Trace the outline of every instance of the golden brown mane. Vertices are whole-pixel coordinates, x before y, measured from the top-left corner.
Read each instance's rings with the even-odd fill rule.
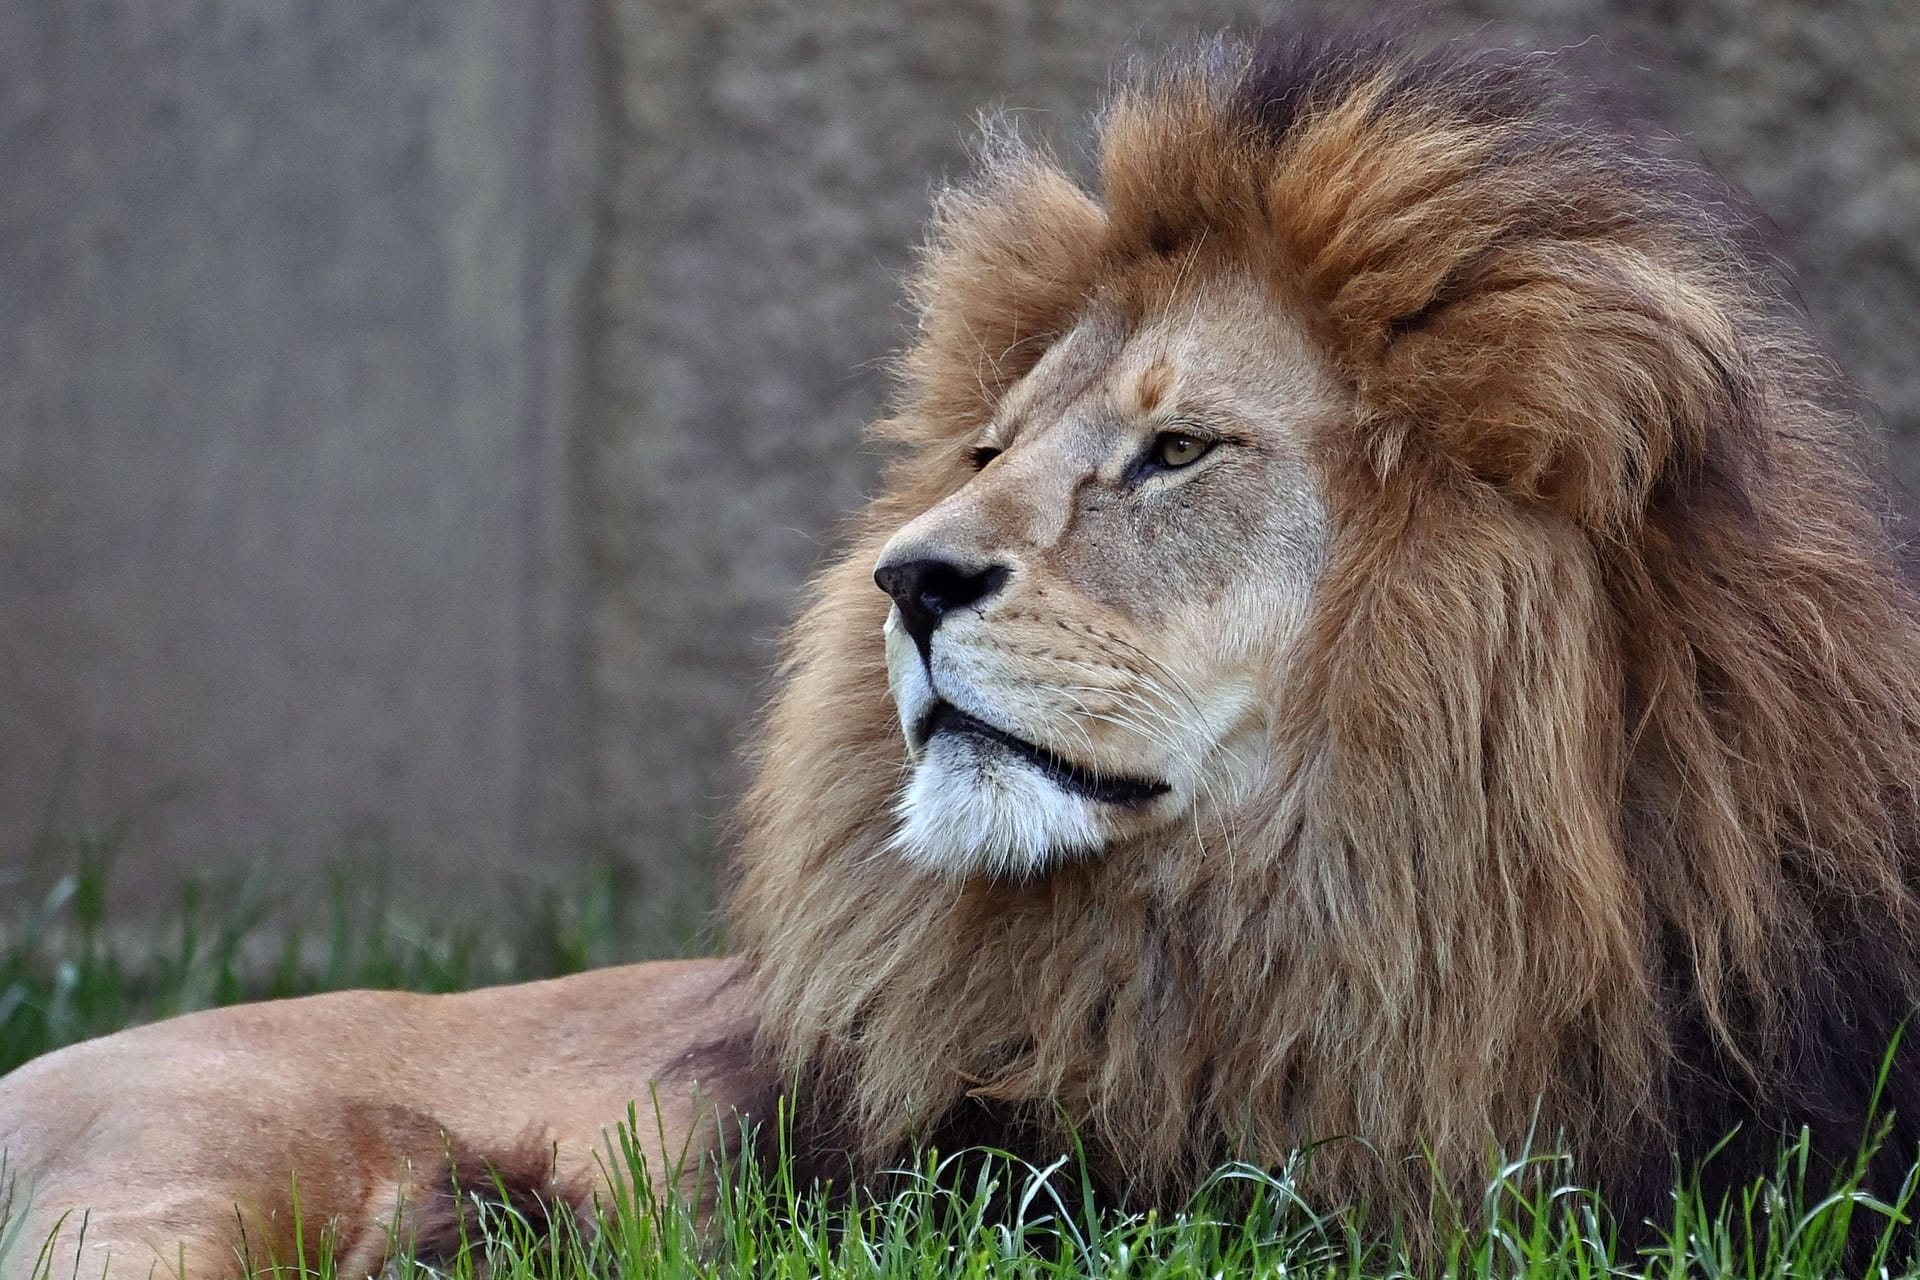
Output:
[[[1536,1117],[1599,1177],[1656,1185],[1740,1122],[1757,1138],[1805,1121],[1841,1152],[1858,1136],[1875,1070],[1916,989],[1913,851],[1920,847],[1920,615],[1893,562],[1846,398],[1725,211],[1739,206],[1709,179],[1601,126],[1540,61],[1272,31],[1252,46],[1225,42],[1134,77],[1103,118],[1096,180],[1084,187],[1035,149],[997,137],[973,181],[943,197],[913,290],[922,315],[896,414],[879,428],[902,452],[793,635],[784,690],[764,724],[730,921],[748,956],[761,1062],[797,1090],[802,1115],[864,1168],[894,1158],[914,1136],[1008,1132],[1045,1142],[1078,1125],[1104,1178],[1137,1196],[1175,1196],[1228,1156],[1274,1165],[1303,1141],[1357,1135],[1320,1153],[1321,1186],[1416,1205],[1424,1173],[1396,1158],[1425,1149],[1445,1181],[1477,1186],[1490,1138],[1516,1147]],[[960,443],[1095,294],[1149,311],[1173,271],[1250,272],[1310,321],[1359,410],[1314,447],[1332,502],[1334,544],[1294,686],[1279,700],[1268,789],[1218,831],[1174,830],[1026,882],[956,882],[909,872],[884,848],[903,759],[880,650],[887,601],[869,579],[886,534],[961,484]]]

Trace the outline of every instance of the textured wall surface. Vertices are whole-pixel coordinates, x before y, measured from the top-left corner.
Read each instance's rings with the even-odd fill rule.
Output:
[[[858,437],[886,393],[880,360],[904,335],[897,285],[935,184],[963,169],[969,121],[980,108],[1008,108],[1036,133],[1070,140],[1097,103],[1116,55],[1254,18],[1266,5],[1205,0],[881,0],[794,5],[765,0],[295,4],[270,0],[163,6],[122,3],[0,10],[0,245],[0,665],[0,849],[16,848],[71,748],[74,805],[104,817],[174,781],[193,790],[157,810],[137,843],[158,871],[277,846],[293,864],[323,856],[353,830],[388,830],[434,882],[483,888],[517,867],[562,874],[583,849],[607,846],[697,898],[737,774],[729,762],[801,582],[877,469]],[[1920,8],[1887,0],[1455,0],[1430,8],[1439,23],[1557,49],[1620,81],[1770,213],[1815,323],[1884,412],[1900,473],[1920,478]]]
[[[565,726],[570,650],[555,637],[572,616],[564,393],[586,231],[593,134],[583,41],[570,45],[564,7],[514,3],[309,5],[271,0],[191,5],[127,2],[0,6],[0,294],[0,841],[1,872],[56,793],[94,819],[145,811],[120,878],[137,890],[197,861],[308,860],[384,833],[414,852],[431,882],[499,880],[513,850],[537,838],[557,789],[546,743]]]

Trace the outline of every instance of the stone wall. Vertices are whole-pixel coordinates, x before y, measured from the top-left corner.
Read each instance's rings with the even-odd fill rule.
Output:
[[[703,900],[720,818],[740,779],[730,763],[799,584],[876,471],[858,436],[886,392],[879,362],[904,333],[897,284],[935,183],[963,169],[968,122],[981,107],[1015,110],[1029,129],[1068,139],[1085,123],[1117,54],[1253,18],[1265,5],[1187,0],[904,0],[796,5],[760,0],[295,4],[264,0],[173,6],[15,6],[0,14],[0,157],[12,179],[0,201],[0,277],[11,303],[0,327],[0,850],[19,848],[69,758],[68,812],[100,817],[182,782],[132,841],[152,884],[190,863],[274,857],[297,869],[364,833],[386,832],[427,882],[481,892],[528,874],[562,877],[600,849],[644,870],[658,893]],[[1556,48],[1619,79],[1770,211],[1815,321],[1884,412],[1901,473],[1920,473],[1920,111],[1920,10],[1879,0],[1460,0],[1431,7],[1437,21]]]
[[[565,3],[311,4],[250,0],[194,5],[124,1],[0,5],[0,295],[0,879],[0,895],[49,802],[92,824],[135,813],[119,880],[142,896],[194,864],[303,866],[352,844],[396,840],[436,885],[497,882],[517,851],[571,817],[554,806],[576,787],[578,560],[569,496],[580,281],[591,243],[591,173],[598,147],[584,15]]]

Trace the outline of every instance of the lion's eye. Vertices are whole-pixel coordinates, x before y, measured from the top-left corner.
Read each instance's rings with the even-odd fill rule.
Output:
[[[968,454],[968,460],[973,469],[977,471],[984,469],[993,459],[999,456],[1003,451],[996,447],[983,445],[972,448]]]
[[[1188,466],[1200,459],[1213,447],[1213,441],[1192,435],[1178,432],[1166,432],[1157,436],[1153,444],[1151,456],[1159,465],[1171,469]]]

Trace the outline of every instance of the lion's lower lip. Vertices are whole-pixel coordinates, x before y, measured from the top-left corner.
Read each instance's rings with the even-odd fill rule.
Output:
[[[1167,793],[1171,788],[1164,782],[1099,773],[1065,759],[1044,748],[1013,735],[964,712],[944,701],[937,701],[921,721],[916,736],[924,745],[941,732],[969,735],[993,743],[1021,757],[1066,792],[1103,803],[1119,805],[1137,805]]]

